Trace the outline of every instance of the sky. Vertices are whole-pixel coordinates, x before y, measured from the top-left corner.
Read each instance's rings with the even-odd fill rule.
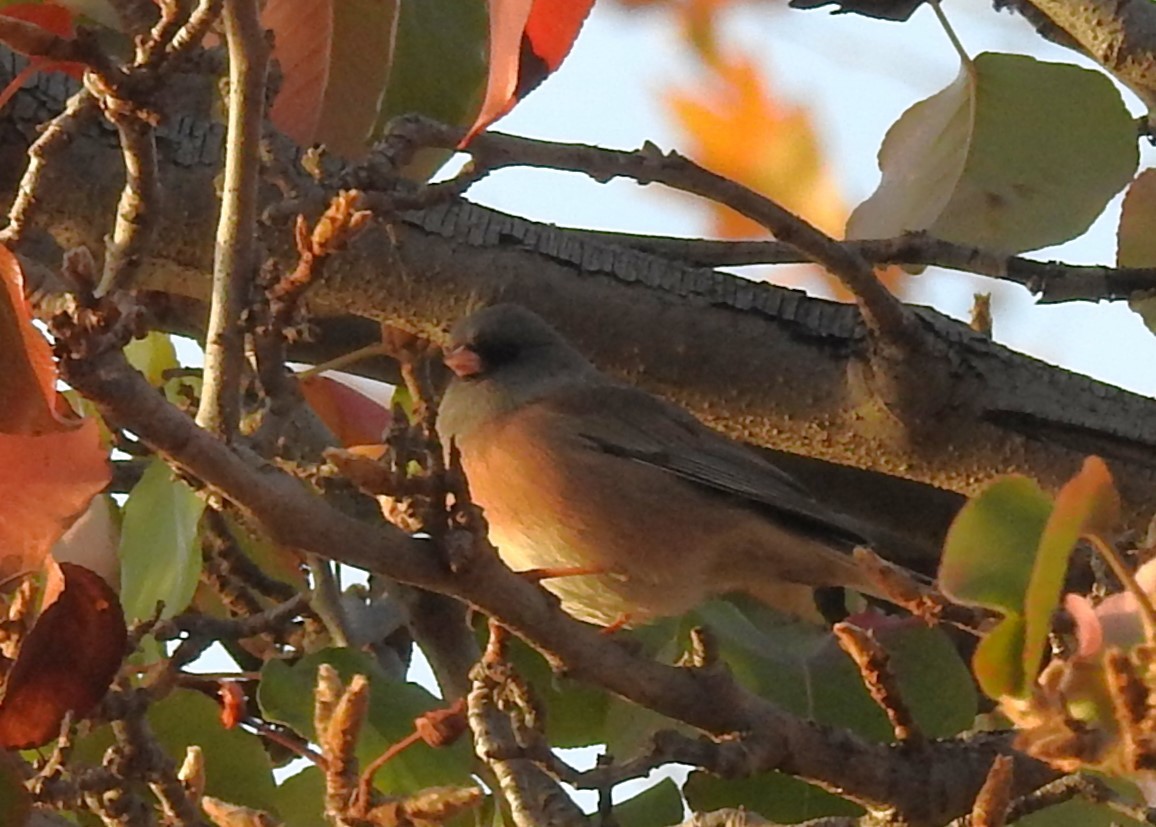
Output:
[[[948,85],[958,72],[959,60],[931,9],[924,6],[906,24],[787,8],[784,3],[762,1],[747,5],[723,17],[723,42],[741,48],[766,67],[773,92],[812,107],[819,133],[850,205],[864,200],[878,184],[877,150],[888,127],[908,106]],[[493,128],[522,135],[633,150],[649,139],[664,149],[680,149],[681,135],[662,107],[661,93],[675,85],[694,86],[695,70],[670,14],[646,10],[629,12],[606,0],[598,3],[561,69]],[[1019,286],[932,268],[915,280],[908,297],[958,318],[966,318],[975,292],[993,292],[994,339],[1012,348],[1146,395],[1156,394],[1156,341],[1124,303],[1039,305]],[[622,181],[603,186],[575,174],[511,169],[496,173],[468,192],[472,200],[528,218],[562,225],[670,235],[702,236],[707,228],[705,213],[683,195]],[[1090,65],[1067,50],[1042,41],[1020,17],[993,11],[988,5],[950,0],[942,6],[968,52],[1003,51],[1031,54],[1041,59]],[[1028,254],[1036,259],[1113,264],[1119,196],[1086,236],[1062,246]],[[1144,112],[1136,97],[1125,90],[1125,102],[1134,115]],[[774,280],[774,268],[762,268],[752,276]],[[1141,169],[1156,157],[1150,149],[1142,149]]]

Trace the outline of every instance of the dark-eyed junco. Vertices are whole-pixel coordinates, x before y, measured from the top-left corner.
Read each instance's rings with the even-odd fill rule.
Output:
[[[444,361],[456,373],[441,402],[437,427],[444,442],[457,444],[475,503],[483,507],[492,542],[511,569],[590,570],[597,574],[555,577],[544,582],[571,615],[596,624],[642,624],[656,618],[684,613],[710,597],[729,592],[747,592],[786,614],[816,619],[815,587],[844,586],[871,594],[875,589],[848,553],[868,540],[851,520],[825,508],[789,476],[746,447],[706,427],[683,410],[602,374],[541,317],[517,305],[496,305],[471,314],[454,327]]]

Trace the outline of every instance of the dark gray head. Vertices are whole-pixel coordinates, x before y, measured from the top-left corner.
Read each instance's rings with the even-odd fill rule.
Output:
[[[462,436],[496,416],[510,411],[568,385],[585,381],[598,381],[601,376],[589,361],[540,316],[519,305],[499,304],[480,310],[462,319],[453,327],[445,353],[445,362],[455,373],[439,408],[438,429],[443,439]]]

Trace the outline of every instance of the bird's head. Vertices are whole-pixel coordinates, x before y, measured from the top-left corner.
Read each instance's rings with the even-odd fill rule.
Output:
[[[443,361],[455,373],[439,411],[440,430],[459,436],[494,416],[510,411],[573,383],[599,380],[600,375],[591,363],[545,320],[526,308],[512,304],[499,304],[477,311],[462,319],[452,328]]]

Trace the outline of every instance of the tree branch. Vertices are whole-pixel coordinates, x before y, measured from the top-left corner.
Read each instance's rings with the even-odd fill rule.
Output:
[[[256,0],[225,0],[223,13],[229,56],[228,138],[213,273],[210,315],[205,340],[205,373],[197,422],[230,437],[235,431],[239,416],[240,379],[243,360],[243,339],[241,320],[257,268],[256,236],[261,132],[265,108],[265,79],[269,48],[260,21]]]
[[[966,493],[1000,473],[1022,472],[1055,489],[1094,451],[1107,457],[1124,492],[1129,524],[1141,528],[1156,508],[1156,403],[1018,355],[925,308],[914,309],[920,324],[945,342],[957,390],[952,414],[938,422],[946,441],[932,451],[909,446],[862,412],[860,392],[848,378],[849,367],[867,343],[854,308],[587,239],[458,200],[401,215],[387,228],[373,226],[329,265],[325,278],[311,290],[307,306],[320,337],[306,352],[315,356],[376,342],[380,322],[395,324],[432,338],[479,301],[521,301],[551,320],[601,367],[676,402],[718,429],[752,443],[782,450],[778,458],[809,485],[832,493],[832,506],[905,532],[914,527],[931,550],[958,500],[901,480],[837,468],[834,462]],[[184,208],[161,211],[155,244],[140,268],[162,311],[181,310],[181,330],[201,330],[214,251],[211,225],[196,218],[215,214],[214,180],[222,157],[223,129],[198,115],[211,110],[212,79],[183,75],[163,104],[166,111],[193,113],[158,127],[161,173],[167,203]],[[52,273],[64,248],[84,244],[98,250],[118,193],[119,152],[106,133],[90,125],[77,129],[42,178],[34,226],[18,253],[47,265],[28,272]],[[65,104],[67,87],[47,82],[29,84],[0,115],[0,153],[24,152],[37,124]],[[288,232],[278,232],[274,256],[288,269],[297,258]],[[295,168],[291,146],[273,137],[276,167],[290,176]],[[300,191],[316,190],[316,183],[300,171]],[[0,177],[0,192],[13,192],[16,181]]]
[[[1132,90],[1151,108],[1156,104],[1156,6],[1146,0],[1013,0],[1011,7],[1031,6],[1069,36],[1081,49]]]
[[[744,690],[721,667],[679,668],[644,660],[593,629],[563,614],[540,588],[513,574],[491,553],[456,554],[447,566],[427,545],[388,525],[371,526],[334,510],[293,479],[218,440],[156,394],[141,375],[130,368],[119,350],[102,348],[82,326],[56,329],[63,348],[61,367],[64,380],[97,404],[109,419],[129,429],[187,473],[229,498],[261,524],[273,541],[355,565],[413,585],[459,597],[490,616],[543,652],[550,660],[576,678],[596,684],[627,699],[727,739],[720,742],[701,740],[691,763],[731,776],[778,770],[804,778],[874,807],[892,808],[910,825],[935,825],[968,811],[995,755],[1014,754],[1017,795],[1037,787],[1056,775],[1042,764],[1010,752],[1010,734],[984,734],[968,740],[929,743],[924,751],[870,743],[852,734],[795,717]],[[84,359],[68,355],[79,345]]]
[[[840,242],[874,265],[906,265],[935,266],[1011,282],[1020,285],[1036,296],[1041,304],[1075,301],[1126,301],[1134,292],[1156,289],[1156,268],[1134,268],[1047,262],[997,253],[932,237],[924,233],[909,233],[897,238]],[[672,260],[708,267],[807,263],[810,259],[789,245],[776,241],[733,241],[666,237],[566,228],[567,233],[599,243],[618,245]]]

